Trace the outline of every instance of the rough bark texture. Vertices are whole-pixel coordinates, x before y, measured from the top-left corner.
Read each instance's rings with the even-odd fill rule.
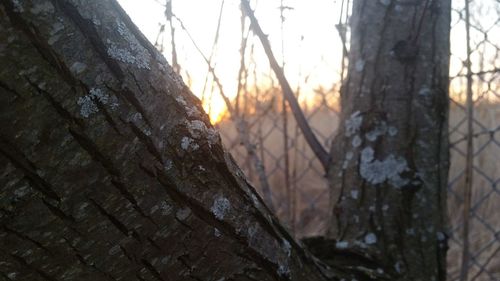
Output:
[[[331,200],[333,215],[329,236],[337,239],[336,248],[358,249],[378,262],[381,269],[395,277],[391,280],[415,280],[426,281],[445,280],[446,230],[446,192],[448,165],[448,138],[447,133],[450,0],[430,0],[408,1],[384,0],[354,0],[353,5],[349,74],[342,90],[342,125],[332,147],[333,164],[330,170],[329,177],[334,193],[339,195]]]
[[[1,0],[0,8],[0,280],[326,280],[325,275],[333,276],[295,242],[267,209],[222,146],[218,134],[211,126],[197,99],[193,96],[173,70],[130,21],[114,0],[83,1],[75,0],[27,1]],[[338,276],[348,276],[338,270]]]

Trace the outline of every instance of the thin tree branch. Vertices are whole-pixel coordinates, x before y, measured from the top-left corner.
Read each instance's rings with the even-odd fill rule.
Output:
[[[213,57],[217,48],[219,38],[221,23],[222,17],[225,1],[223,0],[221,3],[220,10],[219,8],[219,13],[215,35],[210,55],[208,59],[208,63],[209,67],[212,66]],[[202,92],[202,101],[204,101],[205,93],[207,87],[208,79],[209,75],[207,74],[205,78],[204,84]]]
[[[207,64],[208,68],[214,79],[214,81],[219,89],[219,92],[224,101],[231,118],[236,125],[236,127],[238,134],[253,162],[258,175],[262,190],[264,199],[269,209],[274,213],[274,208],[272,200],[272,194],[265,171],[265,168],[261,160],[256,153],[255,146],[250,141],[250,137],[247,123],[238,116],[234,114],[234,109],[229,98],[225,94],[223,87],[214,69],[210,64],[209,59],[204,54],[185,27],[183,23],[177,16],[173,15],[173,16],[179,23],[181,27],[186,33],[196,49],[203,58]]]
[[[305,138],[311,149],[322,165],[325,171],[327,171],[330,160],[329,154],[327,152],[317,139],[308,123],[292,90],[284,74],[273,53],[267,37],[262,30],[247,0],[242,0],[241,4],[247,16],[250,20],[253,32],[258,36],[269,60],[271,67],[275,74],[282,88],[284,98],[286,99],[295,118]]]
[[[468,275],[470,259],[470,247],[469,242],[471,198],[473,178],[473,147],[473,105],[472,94],[473,96],[472,85],[473,81],[472,79],[471,60],[470,33],[469,1],[470,0],[465,0],[465,11],[466,17],[465,21],[466,27],[466,34],[467,56],[466,62],[467,74],[467,97],[466,101],[467,115],[467,142],[465,178],[464,199],[463,217],[464,221],[463,230],[463,246],[460,276],[460,281],[464,281],[468,280]]]

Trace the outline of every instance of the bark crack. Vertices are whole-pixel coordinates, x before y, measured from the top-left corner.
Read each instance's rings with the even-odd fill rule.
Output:
[[[119,169],[115,167],[111,159],[102,154],[96,144],[87,136],[82,132],[78,131],[73,128],[69,128],[69,132],[83,149],[88,152],[91,157],[102,165],[108,173],[119,178],[120,174]]]
[[[46,247],[40,242],[39,242],[25,234],[9,228],[5,226],[3,226],[3,230],[7,233],[8,233],[17,237],[20,239],[28,241],[32,243],[38,247],[39,248],[46,252],[50,255],[53,256],[53,253]]]
[[[109,213],[99,204],[93,199],[89,197],[89,201],[96,207],[100,214],[108,219],[111,223],[113,225],[125,236],[127,237],[131,236],[135,238],[136,240],[140,241],[138,234],[133,230],[129,230],[120,220]]]
[[[57,279],[40,269],[36,267],[32,264],[28,263],[24,258],[18,255],[14,254],[10,254],[11,257],[15,260],[21,265],[25,268],[29,269],[31,272],[37,275],[43,279],[49,281],[57,281]]]
[[[7,138],[0,134],[0,153],[4,155],[16,168],[22,171],[33,187],[41,193],[46,197],[55,201],[60,202],[61,200],[60,196],[56,192],[52,185],[45,180],[37,174],[37,167],[15,146],[8,141]]]

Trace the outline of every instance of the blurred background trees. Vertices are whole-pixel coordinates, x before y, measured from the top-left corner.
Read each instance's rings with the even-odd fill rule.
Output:
[[[326,233],[330,211],[328,198],[337,198],[339,193],[329,188],[321,165],[307,145],[287,106],[283,104],[279,84],[269,68],[258,39],[251,34],[248,20],[240,16],[237,1],[222,1],[210,8],[213,13],[209,16],[200,17],[198,13],[185,9],[184,4],[172,1],[172,21],[164,21],[165,26],[172,24],[176,35],[171,37],[169,32],[160,33],[164,44],[160,44],[167,57],[172,57],[172,38],[175,42],[177,58],[181,66],[181,74],[196,87],[203,90],[201,96],[223,136],[225,144],[267,201],[272,201],[275,211],[297,238]],[[500,249],[499,233],[500,229],[494,206],[500,199],[497,187],[499,170],[500,145],[498,141],[499,89],[499,3],[492,0],[454,1],[451,12],[450,101],[449,131],[451,164],[448,180],[448,208],[450,212],[449,233],[448,280],[459,280],[467,271],[469,280],[497,280],[500,261],[496,258]],[[290,1],[261,1],[254,3],[255,13],[268,37],[277,59],[283,67],[313,131],[325,147],[329,148],[338,128],[340,107],[338,102],[342,79],[346,77],[349,63],[347,58],[350,48],[352,1],[318,1],[313,4]],[[219,88],[213,82],[213,73],[217,74],[239,117],[247,124],[249,140],[265,170],[265,180],[271,195],[262,186],[263,178],[240,138],[237,130],[220,102],[211,102],[219,98]],[[196,82],[195,75],[187,66],[194,61],[206,65],[202,58],[188,55],[194,41],[210,62],[213,71],[205,71],[207,84]],[[400,10],[409,9],[414,4],[403,1],[376,1],[382,4],[390,4]],[[233,52],[240,55],[238,65],[231,61],[229,47],[232,43]],[[439,12],[439,8],[430,1],[428,15]],[[206,20],[203,26],[197,24],[199,18]],[[426,5],[424,1],[418,1],[419,5]],[[464,267],[461,260],[468,260]]]

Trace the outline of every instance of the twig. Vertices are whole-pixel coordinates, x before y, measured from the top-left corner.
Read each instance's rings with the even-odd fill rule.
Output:
[[[286,193],[286,206],[285,210],[288,221],[289,224],[292,216],[291,213],[291,205],[292,197],[290,182],[290,171],[289,148],[288,121],[288,112],[287,105],[285,99],[282,99],[282,110],[283,132],[283,145],[284,167],[284,182]],[[285,74],[284,41],[284,21],[285,23],[284,10],[286,9],[283,4],[283,0],[280,1],[280,2],[281,36],[281,48],[282,62],[281,71]],[[291,227],[292,235],[294,235],[294,229],[295,228]]]
[[[349,16],[349,8],[350,0],[347,0],[346,6],[345,10],[346,10],[344,23],[343,21],[342,23],[342,18],[344,10],[344,1],[346,0],[342,0],[341,9],[341,13],[339,18],[339,22],[337,26],[337,30],[342,43],[342,50],[341,67],[340,82],[342,86],[342,83],[343,85],[346,68],[346,61],[348,54],[346,39],[347,35],[347,23]]]
[[[470,258],[469,231],[471,200],[473,173],[473,116],[472,83],[471,58],[470,35],[469,0],[465,0],[465,8],[466,20],[465,18],[466,30],[467,57],[466,61],[467,73],[467,97],[466,102],[467,112],[467,140],[466,163],[465,178],[464,201],[463,217],[464,221],[463,230],[463,244],[462,259],[460,275],[460,280],[464,281],[468,280],[468,275]]]
[[[181,27],[186,33],[196,49],[208,65],[208,68],[211,73],[218,88],[219,88],[219,92],[225,103],[231,118],[235,124],[239,136],[252,160],[253,160],[254,166],[258,174],[263,194],[264,199],[268,207],[271,211],[275,211],[272,200],[272,194],[262,162],[256,154],[255,147],[250,141],[250,137],[247,123],[243,120],[234,114],[234,109],[229,99],[225,94],[221,83],[213,67],[209,63],[209,59],[204,54],[194,40],[180,19],[174,15],[173,16],[179,23]]]
[[[240,99],[241,93],[244,89],[246,94],[247,90],[248,69],[246,68],[245,56],[247,45],[249,32],[249,28],[247,29],[245,35],[245,18],[244,13],[240,8],[241,14],[240,22],[241,26],[241,31],[240,54],[240,67],[238,73],[238,80],[237,91],[235,101],[235,114],[240,117]],[[246,83],[242,83],[242,82],[244,76],[245,82]]]
[[[215,53],[218,42],[220,31],[222,16],[225,1],[223,0],[220,7],[217,25],[216,31],[210,55],[208,59],[208,65],[211,66],[212,64],[213,57]],[[208,73],[205,78],[204,84],[202,92],[204,98],[208,80],[208,75],[209,77]],[[203,97],[201,101],[204,101]]]
[[[172,10],[172,0],[166,0],[165,9],[165,14],[166,18],[170,25],[171,40],[172,56],[172,67],[177,74],[181,73],[180,72],[180,66],[178,62],[177,51],[176,53],[175,33],[175,29],[173,25],[172,18],[173,13]]]
[[[327,152],[317,139],[307,121],[303,113],[297,100],[293,94],[293,92],[288,82],[275,58],[268,40],[267,37],[262,30],[247,0],[241,0],[241,4],[246,14],[250,19],[252,30],[259,38],[269,60],[271,66],[282,88],[284,98],[286,99],[295,118],[305,138],[311,149],[322,165],[325,171],[327,171],[330,162],[330,158]]]

